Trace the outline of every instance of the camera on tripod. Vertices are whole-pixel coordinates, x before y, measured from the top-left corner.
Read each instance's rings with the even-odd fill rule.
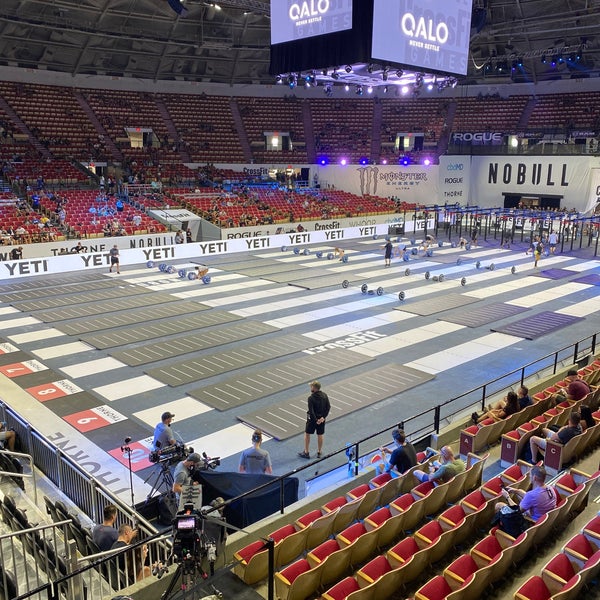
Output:
[[[201,470],[213,470],[217,468],[221,464],[220,457],[209,457],[204,451],[202,454],[202,462],[200,463],[198,468]]]
[[[214,564],[216,560],[216,543],[212,540],[208,539],[204,532],[203,523],[203,517],[195,511],[190,512],[186,510],[185,514],[177,514],[173,520],[173,527],[172,531],[173,539],[173,555],[175,560],[178,564],[182,565],[184,570],[194,570],[197,566],[199,569],[204,557],[208,561],[212,575],[214,571]],[[203,573],[203,579],[207,575]]]
[[[151,463],[155,463],[172,465],[183,460],[193,452],[193,448],[188,447],[187,448],[183,442],[176,442],[176,443],[157,450],[151,451],[148,458]]]

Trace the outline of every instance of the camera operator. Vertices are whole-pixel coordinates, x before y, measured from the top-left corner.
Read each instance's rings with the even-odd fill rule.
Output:
[[[170,426],[175,415],[169,412],[164,412],[161,417],[161,422],[157,424],[154,431],[153,448],[155,451],[175,444],[176,442],[174,433]]]
[[[174,481],[172,491],[177,495],[177,499],[179,500],[179,496],[182,491],[184,486],[192,484],[198,485],[198,482],[194,480],[192,476],[195,470],[198,469],[203,460],[200,454],[195,452],[190,454],[183,460],[179,462],[175,468],[173,476]]]

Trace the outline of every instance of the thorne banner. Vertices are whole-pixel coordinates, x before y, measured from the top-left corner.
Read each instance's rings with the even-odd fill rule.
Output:
[[[469,191],[470,186],[471,158],[468,156],[452,156],[444,155],[439,157],[439,199],[437,203],[441,206],[444,205],[459,204],[463,206],[470,204]]]
[[[503,194],[526,194],[564,196],[560,206],[584,210],[583,202],[588,195],[591,170],[591,159],[581,157],[559,156],[520,156],[516,157],[500,156],[473,156],[471,160],[471,180],[470,197],[473,203],[483,207],[503,206]]]
[[[433,165],[428,166],[420,165],[403,166],[399,165],[348,165],[346,166],[323,166],[319,168],[318,175],[319,181],[332,185],[337,189],[344,190],[360,196],[369,195],[384,197],[394,197],[404,202],[429,205],[436,203],[439,195],[438,176],[438,167]]]

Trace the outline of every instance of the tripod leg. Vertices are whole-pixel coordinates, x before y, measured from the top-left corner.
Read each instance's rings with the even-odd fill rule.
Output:
[[[182,573],[182,564],[179,564],[168,586],[161,596],[161,600],[169,600],[172,592],[178,580]]]

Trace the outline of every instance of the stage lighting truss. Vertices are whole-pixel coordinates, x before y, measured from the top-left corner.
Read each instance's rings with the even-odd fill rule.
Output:
[[[338,89],[342,89],[347,92],[352,88],[357,95],[376,92],[387,93],[396,90],[398,95],[406,93],[405,89],[411,90],[415,94],[428,93],[436,89],[440,92],[449,87],[455,87],[458,80],[451,76],[436,75],[420,71],[411,71],[384,64],[370,63],[360,63],[351,65],[327,67],[309,71],[305,74],[291,73],[280,74],[276,78],[276,82],[287,82],[288,86],[292,89],[302,84],[307,88],[319,85],[323,85],[325,95],[330,96]]]

